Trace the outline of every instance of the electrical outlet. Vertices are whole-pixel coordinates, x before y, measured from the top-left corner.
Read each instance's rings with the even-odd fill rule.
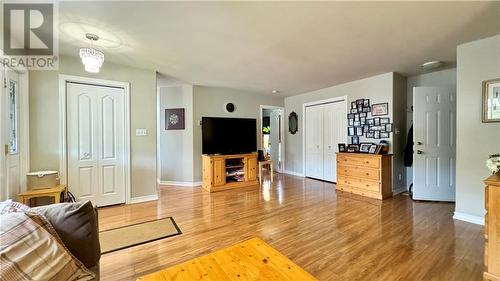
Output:
[[[135,131],[135,135],[138,136],[147,136],[148,134],[147,129],[136,129]]]

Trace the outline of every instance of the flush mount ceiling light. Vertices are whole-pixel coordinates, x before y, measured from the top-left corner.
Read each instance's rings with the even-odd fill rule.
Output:
[[[272,90],[272,94],[277,94],[281,92],[278,90]]]
[[[90,40],[90,48],[80,48],[79,53],[80,57],[85,67],[85,71],[92,73],[98,73],[104,61],[104,53],[98,50],[93,48],[93,42],[98,40],[99,38],[96,34],[86,33],[85,37]]]
[[[421,65],[422,69],[425,71],[433,70],[438,68],[442,66],[443,64],[443,62],[439,61],[428,61],[430,62],[426,62]]]

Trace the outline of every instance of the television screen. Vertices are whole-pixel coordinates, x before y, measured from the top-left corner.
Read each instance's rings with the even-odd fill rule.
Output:
[[[256,119],[238,118],[202,117],[202,154],[234,154],[255,152],[257,149],[257,132]]]

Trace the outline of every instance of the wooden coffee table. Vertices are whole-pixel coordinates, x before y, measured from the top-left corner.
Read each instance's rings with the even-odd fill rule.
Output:
[[[254,238],[214,252],[171,267],[136,279],[142,281],[163,280],[161,281],[180,280],[215,280],[219,281],[226,280],[271,280],[275,281],[284,280],[295,280],[299,281],[318,280],[279,252],[258,238]]]

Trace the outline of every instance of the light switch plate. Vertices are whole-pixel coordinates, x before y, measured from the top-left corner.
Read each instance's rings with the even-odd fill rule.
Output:
[[[147,136],[148,132],[147,133],[147,129],[136,129],[135,131],[135,135],[138,136]]]

